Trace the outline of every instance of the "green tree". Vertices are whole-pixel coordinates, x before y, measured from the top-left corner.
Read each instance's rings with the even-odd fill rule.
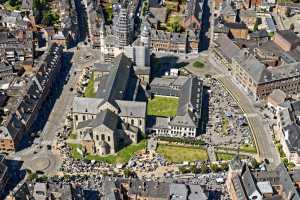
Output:
[[[228,171],[229,168],[228,163],[221,163],[220,168],[221,171]]]
[[[43,183],[48,181],[48,177],[44,175],[45,176],[43,176],[36,178],[36,181],[39,182],[43,182]]]
[[[296,165],[292,162],[289,162],[287,166],[288,170],[291,171],[295,168]]]
[[[30,181],[36,180],[38,176],[37,175],[36,173],[33,173],[29,174],[27,179]]]
[[[199,61],[196,61],[193,63],[193,67],[198,68],[203,68],[204,66],[204,64],[203,63]]]
[[[254,170],[255,169],[259,167],[259,164],[255,158],[252,158],[250,164],[251,162],[251,166]]]
[[[127,168],[125,169],[124,169],[123,173],[126,178],[130,177],[132,172],[131,171],[131,170]]]
[[[201,163],[200,170],[202,174],[205,174],[209,172],[209,169],[205,163],[203,163],[202,165]]]
[[[215,173],[218,172],[219,172],[220,169],[218,165],[214,163],[210,165],[210,167],[211,171]]]
[[[283,158],[282,161],[285,166],[288,166],[289,162],[287,158]]]

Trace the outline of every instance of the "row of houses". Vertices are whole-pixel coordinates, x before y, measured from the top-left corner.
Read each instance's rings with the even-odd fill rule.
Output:
[[[258,42],[248,40],[238,41],[233,41],[223,34],[218,36],[214,50],[214,54],[217,60],[229,68],[234,79],[237,82],[250,94],[254,96],[254,98],[265,98],[276,89],[280,89],[290,96],[299,92],[300,68],[298,46],[299,48],[299,39],[292,31],[280,31],[275,34],[273,41],[268,40],[264,42],[260,41],[259,45],[251,45]]]
[[[9,96],[5,106],[3,107],[9,106],[5,113],[6,116],[2,116],[2,122],[0,128],[0,151],[7,153],[12,152],[16,150],[21,140],[26,133],[32,126],[35,121],[40,109],[42,105],[45,101],[56,77],[59,73],[60,69],[62,65],[62,59],[63,47],[56,44],[53,44],[49,49],[42,57],[39,64],[38,69],[35,75],[27,79],[25,83],[23,83],[23,90],[18,91],[19,95],[17,99],[13,100],[15,96]],[[15,102],[12,105],[11,101]]]
[[[291,172],[288,172],[283,164],[278,165],[274,170],[268,171],[255,171],[250,169],[248,165],[240,160],[238,156],[230,162],[228,176],[226,181],[227,189],[230,195],[230,199],[235,200],[258,199],[275,199],[292,200],[296,200],[300,199],[300,197],[297,190],[299,189],[299,175],[300,171],[296,170]]]
[[[112,178],[105,178],[103,181],[102,187],[97,189],[104,192],[100,192],[86,188],[85,189],[70,184],[57,182],[32,182],[28,181],[22,184],[19,190],[16,191],[8,196],[9,200],[31,199],[35,200],[42,199],[53,199],[53,196],[56,197],[67,200],[78,199],[91,199],[91,193],[93,199],[103,198],[104,199],[127,200],[136,200],[141,199],[148,200],[155,199],[160,200],[171,199],[173,200],[178,199],[201,200],[208,200],[208,192],[202,186],[195,184],[174,183],[170,182],[151,181],[147,181],[135,178],[134,179]]]

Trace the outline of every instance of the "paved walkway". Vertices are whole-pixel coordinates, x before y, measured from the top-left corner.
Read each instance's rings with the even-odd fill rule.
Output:
[[[212,163],[217,161],[216,155],[215,152],[214,147],[209,147],[207,148],[207,152],[210,162]]]

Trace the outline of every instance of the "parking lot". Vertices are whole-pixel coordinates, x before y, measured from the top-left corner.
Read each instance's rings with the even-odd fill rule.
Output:
[[[241,145],[246,144],[252,145],[251,134],[250,129],[245,118],[243,113],[236,102],[232,97],[223,87],[220,82],[219,82],[214,79],[207,79],[205,84],[210,87],[208,91],[209,95],[208,122],[206,133],[201,138],[210,146],[214,146],[230,148],[236,148]]]

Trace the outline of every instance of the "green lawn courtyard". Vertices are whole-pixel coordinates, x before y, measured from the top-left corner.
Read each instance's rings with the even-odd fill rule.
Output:
[[[82,156],[77,149],[81,149],[80,150],[82,149],[82,145],[80,144],[67,144],[69,145],[71,149],[71,153],[72,157],[76,160],[82,159],[83,158],[83,154]]]
[[[133,157],[138,152],[146,148],[146,144],[147,144],[146,140],[142,140],[137,144],[132,144],[124,148],[114,155],[103,156],[95,155],[88,155],[87,154],[86,159],[91,160],[102,161],[106,162],[110,164],[125,163],[129,161],[131,157]]]
[[[158,116],[163,116],[167,117],[171,116],[175,116],[176,114],[177,109],[178,105],[178,98],[176,97],[168,97],[156,96],[152,99],[148,99],[147,108],[147,115]]]
[[[198,160],[205,161],[209,158],[208,157],[206,149],[199,147],[188,147],[172,145],[163,144],[159,144],[157,150],[157,152],[165,157],[168,161],[176,163],[180,163],[184,161],[194,161]]]
[[[94,90],[94,76],[92,73],[90,80],[89,79],[88,84],[85,90],[84,95],[86,97],[94,98],[96,96],[96,92]]]

